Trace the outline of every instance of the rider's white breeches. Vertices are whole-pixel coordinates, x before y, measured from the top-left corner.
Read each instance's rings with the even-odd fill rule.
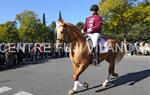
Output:
[[[86,34],[92,39],[93,47],[95,48],[97,46],[99,37],[100,37],[100,33],[94,33],[92,34]]]

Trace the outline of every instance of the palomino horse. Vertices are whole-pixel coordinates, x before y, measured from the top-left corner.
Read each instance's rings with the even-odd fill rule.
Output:
[[[64,42],[66,42],[70,43],[70,56],[71,62],[72,60],[74,75],[73,73],[74,87],[69,92],[69,94],[73,94],[76,90],[77,92],[77,88],[82,86],[84,87],[88,87],[88,84],[86,83],[82,83],[79,81],[79,77],[83,72],[89,65],[91,62],[91,52],[89,50],[86,39],[85,40],[84,36],[77,27],[72,24],[68,23],[64,23],[63,21],[58,21],[56,27],[57,36],[56,47],[62,46],[63,41]],[[114,52],[111,50],[110,49],[107,53],[101,54],[100,55],[100,62],[104,60],[106,60],[109,64],[109,68],[108,73],[109,71],[108,78],[104,81],[103,86],[104,87],[105,87],[109,81],[110,77],[110,76],[117,77],[118,77],[118,74],[114,72],[115,67],[115,63],[120,61],[123,57],[124,56],[124,52],[122,52],[119,50],[115,52]],[[114,38],[110,37],[108,37],[108,44],[115,48],[115,44],[121,45],[121,42],[118,40]]]

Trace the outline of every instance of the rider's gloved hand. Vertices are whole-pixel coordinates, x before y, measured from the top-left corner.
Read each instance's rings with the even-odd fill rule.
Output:
[[[92,28],[89,28],[88,30],[87,28],[87,32],[92,32]]]
[[[88,36],[83,29],[81,31],[86,39]]]
[[[81,32],[84,34],[84,30],[82,28]]]

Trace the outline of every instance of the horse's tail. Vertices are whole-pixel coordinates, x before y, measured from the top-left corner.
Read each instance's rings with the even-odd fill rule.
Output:
[[[120,62],[123,58],[125,54],[125,47],[123,45],[123,50],[118,50],[115,61],[116,64]]]

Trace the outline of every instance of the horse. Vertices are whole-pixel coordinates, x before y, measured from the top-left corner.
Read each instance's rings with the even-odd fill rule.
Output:
[[[69,54],[73,67],[73,76],[74,84],[73,89],[69,90],[68,95],[75,93],[77,91],[78,87],[83,87],[88,88],[88,83],[82,83],[79,81],[79,77],[87,68],[91,63],[91,51],[90,53],[89,48],[86,40],[84,36],[81,32],[79,28],[78,28],[74,25],[70,23],[66,23],[62,20],[60,20],[56,22],[56,30],[55,28],[56,34],[56,48],[57,48],[63,44],[64,42],[66,43],[70,43],[70,54]],[[118,75],[115,71],[115,64],[119,62],[120,62],[123,57],[125,53],[124,51],[122,52],[119,50],[115,52],[112,51],[114,50],[110,50],[106,53],[99,53],[100,60],[99,61],[101,62],[105,60],[109,63],[108,75],[106,80],[103,83],[103,88],[104,86],[105,88],[109,81],[111,76],[115,77],[116,79],[118,76]],[[121,40],[120,42],[117,38],[109,37],[108,35],[107,40],[108,45],[112,46],[114,49],[116,44],[121,45]]]

